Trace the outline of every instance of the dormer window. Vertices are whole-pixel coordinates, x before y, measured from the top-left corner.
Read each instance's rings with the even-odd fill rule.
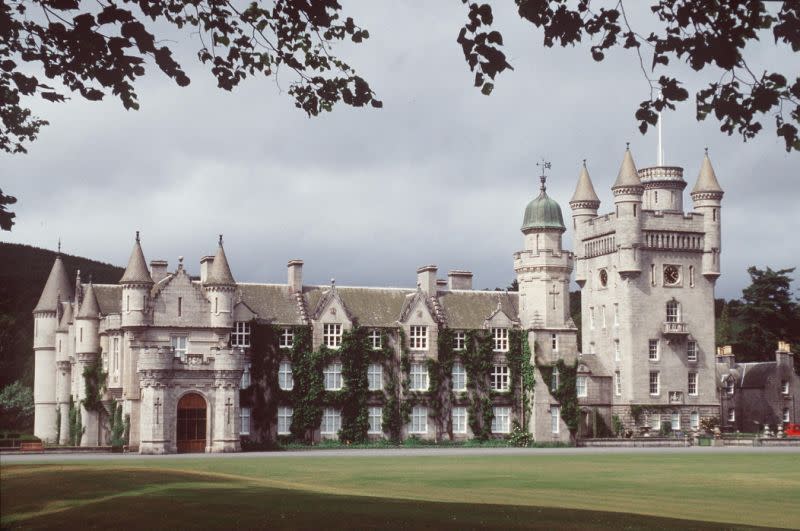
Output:
[[[240,322],[234,322],[234,330],[231,335],[231,345],[235,347],[239,347],[243,348],[250,347],[250,337],[251,331],[249,322]]]
[[[456,331],[453,336],[454,342],[453,348],[457,351],[461,351],[465,349],[466,339],[466,331]]]
[[[369,333],[369,340],[372,350],[380,350],[382,347],[381,332],[377,329],[371,329]]]
[[[325,346],[329,348],[336,349],[340,348],[342,339],[342,325],[339,323],[325,323],[323,326],[323,341]]]
[[[411,325],[410,328],[410,338],[409,336],[410,348],[413,350],[427,350],[428,346],[428,326]]]
[[[285,327],[281,329],[281,332],[279,338],[279,348],[288,349],[293,347],[293,342],[294,336],[292,328]]]
[[[508,352],[508,328],[493,328],[492,332],[494,343],[494,351],[499,352]]]

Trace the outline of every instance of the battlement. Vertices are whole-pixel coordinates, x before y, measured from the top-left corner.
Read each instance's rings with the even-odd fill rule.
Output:
[[[679,181],[686,185],[683,181],[683,167],[667,166],[656,166],[654,167],[641,168],[637,170],[638,175],[643,184],[654,181]]]

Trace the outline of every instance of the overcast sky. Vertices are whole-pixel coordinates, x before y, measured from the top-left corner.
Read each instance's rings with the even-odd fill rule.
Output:
[[[136,230],[140,230],[146,259],[168,259],[172,271],[180,254],[191,272],[198,273],[200,256],[215,252],[217,235],[222,232],[233,272],[238,281],[285,282],[287,259],[305,259],[305,283],[327,283],[332,276],[342,285],[414,286],[417,266],[436,263],[444,276],[447,269],[472,269],[476,288],[506,287],[514,277],[512,253],[522,248],[521,225],[525,204],[538,194],[537,162],[542,156],[553,163],[547,189],[569,219],[569,201],[584,157],[602,203],[600,213],[614,209],[610,190],[628,140],[638,168],[656,164],[656,133],[640,136],[633,112],[649,93],[634,52],[619,49],[600,64],[592,61],[587,47],[543,49],[540,30],[521,20],[510,5],[496,11],[496,24],[505,36],[505,50],[515,70],[501,75],[490,98],[476,90],[456,38],[467,12],[459,1],[445,2],[345,2],[345,8],[372,37],[363,44],[336,50],[368,80],[384,104],[383,110],[340,107],[326,116],[309,119],[271,79],[249,79],[231,94],[219,90],[210,73],[194,60],[197,38],[181,33],[177,54],[193,83],[181,89],[154,68],[137,86],[142,110],[127,112],[111,95],[99,104],[77,98],[65,104],[36,103],[34,111],[51,122],[25,155],[0,155],[0,189],[19,198],[14,232],[0,232],[1,239],[53,249],[61,236],[65,252],[125,266]],[[765,130],[754,142],[724,135],[714,119],[696,123],[693,89],[719,77],[713,70],[698,75],[684,67],[680,71],[693,97],[664,119],[665,163],[685,167],[687,210],[705,145],[724,190],[722,273],[716,295],[737,298],[748,283],[747,266],[795,267],[800,260],[799,155],[786,153],[769,116],[764,120]],[[778,51],[769,39],[749,51],[749,60],[758,70],[772,67],[790,75],[800,71],[799,55]],[[637,23],[647,28],[646,11],[641,12]],[[572,248],[572,233],[566,232],[565,246]]]

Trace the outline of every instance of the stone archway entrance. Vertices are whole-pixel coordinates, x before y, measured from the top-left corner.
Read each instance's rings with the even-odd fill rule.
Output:
[[[200,395],[196,393],[190,393],[185,395],[179,400],[177,408],[177,449],[178,453],[200,453],[205,452],[206,444],[207,414],[207,405],[205,399]]]

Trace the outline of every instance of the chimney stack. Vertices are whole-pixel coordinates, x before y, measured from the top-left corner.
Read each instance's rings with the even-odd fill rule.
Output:
[[[205,256],[201,258],[200,265],[201,265],[200,272],[200,278],[202,283],[206,282],[214,261],[214,256]]]
[[[785,365],[788,367],[793,368],[793,362],[791,349],[789,343],[785,341],[778,341],[778,347],[776,351],[776,361],[778,366]]]
[[[725,363],[730,368],[734,366],[735,362],[735,357],[732,348],[733,347],[729,345],[717,347],[717,361],[721,363]]]
[[[448,273],[449,288],[452,290],[472,290],[472,285],[473,273],[465,270],[450,270]]]
[[[417,269],[417,282],[422,291],[429,296],[432,296],[436,294],[437,284],[437,271],[438,269],[436,265],[426,265]]]
[[[295,259],[288,261],[287,267],[288,271],[288,285],[290,293],[294,293],[301,292],[303,284],[302,277],[303,260]]]
[[[168,262],[165,260],[152,260],[150,263],[151,272],[151,276],[154,282],[157,283],[163,279],[168,275]]]

